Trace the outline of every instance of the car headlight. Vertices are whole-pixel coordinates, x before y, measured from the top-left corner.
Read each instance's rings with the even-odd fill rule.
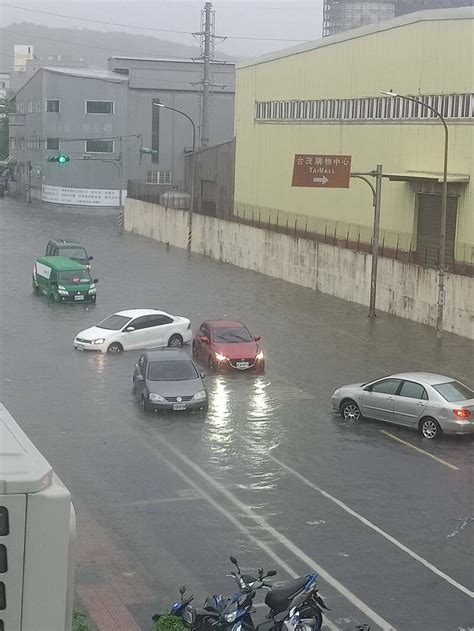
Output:
[[[198,392],[193,396],[193,400],[199,401],[200,400],[205,400],[207,395],[205,390],[202,390]]]
[[[224,618],[226,622],[230,622],[228,623],[234,622],[237,616],[237,611],[234,611],[234,612],[227,614],[225,614]]]
[[[340,389],[336,389],[333,394],[333,397],[337,397],[340,393]]]
[[[224,361],[228,358],[224,355],[219,353],[215,353],[215,356],[218,361]]]
[[[90,294],[95,294],[96,292],[96,285],[94,284],[92,284],[89,289],[88,292]]]
[[[150,401],[159,402],[164,402],[166,399],[162,396],[160,394],[154,393],[150,393],[149,395],[149,399]]]
[[[58,286],[58,294],[63,295],[69,295],[69,291],[64,288],[63,286],[59,285]]]
[[[265,356],[263,352],[264,351],[259,351],[259,352],[256,356],[256,360],[260,360],[259,361],[263,360]]]
[[[102,344],[106,341],[105,340],[104,338],[98,338],[91,341],[91,344],[97,345]]]

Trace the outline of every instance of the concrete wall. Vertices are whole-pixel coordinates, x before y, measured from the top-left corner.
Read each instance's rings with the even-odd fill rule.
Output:
[[[232,264],[361,304],[368,304],[371,260],[369,255],[316,242],[291,237],[237,223],[229,222],[207,216],[194,214],[192,251]],[[436,320],[437,275],[435,270],[380,257],[378,282],[377,309],[433,326]],[[125,230],[180,247],[186,248],[187,213],[127,198],[125,210]],[[474,339],[474,278],[448,274],[446,280],[445,330]]]

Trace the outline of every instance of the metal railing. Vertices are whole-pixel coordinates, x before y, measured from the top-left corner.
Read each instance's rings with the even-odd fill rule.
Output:
[[[372,245],[372,227],[354,223],[306,215],[229,200],[220,200],[219,203],[197,200],[193,213],[243,224],[294,237],[316,241],[360,252],[370,253]],[[424,267],[437,268],[439,259],[439,239],[425,237],[418,242],[415,234],[380,229],[379,256],[417,264]],[[474,245],[458,242],[452,243],[448,239],[446,253],[446,267],[450,272],[474,277]],[[129,197],[158,204],[161,192],[153,195],[149,187],[129,186]]]

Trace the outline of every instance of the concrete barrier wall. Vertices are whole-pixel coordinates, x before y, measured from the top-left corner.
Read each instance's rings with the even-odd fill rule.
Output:
[[[368,305],[370,286],[371,257],[367,254],[308,240],[301,239],[211,217],[195,214],[193,218],[193,252],[307,287],[350,301]],[[436,323],[437,271],[381,257],[379,261],[377,309],[432,326]],[[132,199],[126,199],[124,224],[125,230],[182,248],[186,248],[187,226],[187,213]],[[474,340],[474,278],[447,273],[444,329]]]

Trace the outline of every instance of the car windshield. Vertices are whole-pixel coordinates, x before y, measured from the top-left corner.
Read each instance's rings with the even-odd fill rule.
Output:
[[[473,391],[462,383],[456,381],[452,381],[446,383],[434,385],[435,390],[436,390],[449,402],[461,401],[463,400],[474,399],[474,391]]]
[[[177,361],[156,361],[150,362],[148,369],[148,379],[152,381],[178,381],[196,379],[198,376],[196,369],[191,361],[185,360],[181,360]]]
[[[252,337],[249,332],[245,327],[230,327],[228,328],[221,328],[215,329],[214,334],[214,340],[217,342],[233,343],[244,342],[248,342],[252,341]]]
[[[90,274],[87,270],[73,270],[69,271],[62,271],[58,272],[58,280],[60,284],[64,284],[68,285],[75,284],[91,284],[92,282]]]
[[[82,261],[87,261],[88,259],[86,252],[83,248],[60,248],[59,251],[60,256],[68,257],[68,258],[81,260]]]
[[[118,315],[113,315],[96,325],[97,327],[110,330],[118,330],[125,326],[132,319],[129,317]]]

